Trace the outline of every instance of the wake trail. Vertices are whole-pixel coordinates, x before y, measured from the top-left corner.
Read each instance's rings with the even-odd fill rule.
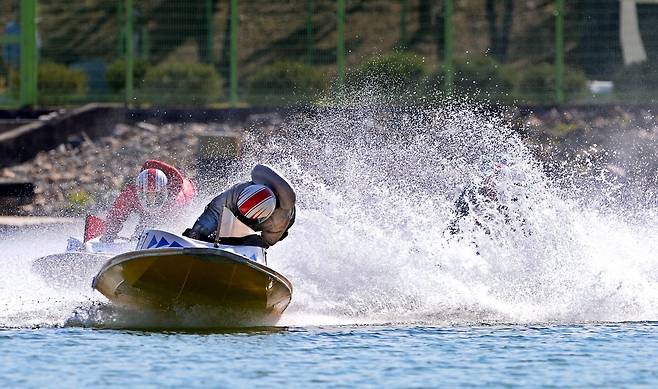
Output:
[[[557,323],[658,320],[658,263],[655,259],[658,233],[655,205],[649,201],[626,204],[617,200],[626,188],[604,180],[594,173],[583,175],[567,166],[549,176],[504,114],[492,114],[483,107],[462,105],[439,108],[399,108],[355,107],[292,117],[277,133],[265,136],[255,129],[247,134],[244,153],[230,174],[209,182],[199,206],[230,184],[246,179],[255,162],[270,164],[289,178],[298,193],[297,218],[288,238],[269,249],[268,265],[291,280],[294,286],[293,300],[279,324],[291,326],[394,323],[455,324],[484,323]],[[76,231],[54,232],[22,231],[3,235],[0,250],[5,255],[0,265],[0,293],[3,297],[0,327],[43,325],[127,326],[149,324],[121,313],[106,312],[104,299],[87,287],[55,292],[30,270],[30,261],[39,256],[64,250],[66,238]],[[492,162],[504,159],[514,174],[495,183],[508,210],[506,218],[494,209],[483,209],[483,217],[466,217],[459,222],[461,233],[452,236],[445,230],[454,216],[454,200],[468,184],[481,184],[491,170]]]

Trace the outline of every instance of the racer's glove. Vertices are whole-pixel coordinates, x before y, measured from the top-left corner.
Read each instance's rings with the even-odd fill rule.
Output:
[[[201,240],[201,237],[199,232],[194,230],[190,228],[188,228],[181,234],[184,236],[193,239],[197,240]]]

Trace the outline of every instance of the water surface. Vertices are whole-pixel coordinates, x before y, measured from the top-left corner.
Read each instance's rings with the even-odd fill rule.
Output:
[[[654,362],[658,359],[658,325],[654,323],[624,323],[560,326],[474,326],[452,327],[402,326],[342,326],[227,330],[200,333],[124,331],[70,328],[0,330],[0,381],[6,386],[56,386],[60,387],[103,386],[267,387],[272,385],[292,387],[325,386],[338,387],[536,386],[587,387],[654,386],[658,384],[658,371]]]

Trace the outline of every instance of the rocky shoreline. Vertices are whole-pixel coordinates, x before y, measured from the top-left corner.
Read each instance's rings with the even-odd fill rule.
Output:
[[[580,170],[585,169],[603,171],[619,180],[627,180],[654,181],[658,173],[658,117],[655,109],[648,107],[595,106],[589,107],[562,109],[555,108],[538,113],[532,113],[522,118],[525,126],[526,142],[532,147],[538,159],[544,163],[547,169],[555,170],[565,163]]]
[[[241,132],[253,125],[248,119],[245,123],[225,124],[206,124],[200,123],[156,125],[144,122],[116,125],[112,135],[92,140],[84,133],[53,150],[40,153],[30,161],[0,170],[0,179],[34,182],[35,186],[35,198],[32,204],[20,207],[17,214],[49,216],[78,216],[86,213],[103,212],[128,180],[132,179],[145,159],[156,158],[175,165],[191,178],[195,177],[197,169],[196,153],[200,135],[213,131]],[[656,177],[658,173],[658,121],[650,108],[616,106],[606,108],[578,107],[545,109],[523,114],[517,112],[514,117],[515,126],[548,170],[557,169],[565,162],[577,166],[597,166],[620,178],[629,179],[635,176]],[[258,123],[272,131],[278,126],[280,118]]]
[[[35,197],[32,204],[20,207],[19,213],[29,215],[58,215],[73,216],[91,212],[107,207],[129,178],[136,174],[144,160],[150,158],[157,158],[173,164],[189,175],[195,172],[194,152],[197,144],[197,134],[207,131],[207,126],[198,124],[157,126],[146,123],[139,123],[135,125],[117,124],[112,135],[93,140],[83,133],[79,138],[61,145],[56,149],[40,153],[33,159],[25,163],[0,170],[0,178],[30,181],[35,184]]]

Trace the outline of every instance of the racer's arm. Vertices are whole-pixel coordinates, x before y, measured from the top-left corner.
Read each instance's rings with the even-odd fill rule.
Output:
[[[222,219],[224,210],[225,208],[236,209],[237,205],[235,204],[231,207],[231,202],[236,203],[233,193],[240,184],[237,184],[230,188],[214,198],[210,202],[205,208],[203,212],[196,221],[191,229],[186,236],[196,239],[207,240],[214,234],[216,234]]]
[[[176,207],[185,207],[191,204],[197,194],[197,189],[193,182],[187,179],[184,179],[182,188],[180,192],[178,192],[172,202]]]
[[[261,238],[270,246],[271,246],[285,238],[289,229],[293,224],[295,220],[295,208],[289,210],[285,210],[280,208],[275,210],[273,214],[264,222],[259,227],[261,234]]]
[[[224,210],[227,209],[235,215],[237,215],[237,200],[239,193],[250,183],[241,183],[233,186],[214,198],[206,207],[204,211],[191,229],[185,231],[185,235],[194,239],[208,240],[213,233],[217,234],[222,221]]]
[[[138,201],[136,195],[134,186],[130,185],[119,194],[108,214],[105,227],[104,236],[107,238],[114,238],[122,228],[129,215],[138,209]]]
[[[194,239],[207,240],[216,232],[218,225],[218,221],[221,220],[223,209],[224,207],[217,208],[213,206],[214,200],[208,204],[203,212],[196,221],[191,229],[185,231],[184,235]]]

